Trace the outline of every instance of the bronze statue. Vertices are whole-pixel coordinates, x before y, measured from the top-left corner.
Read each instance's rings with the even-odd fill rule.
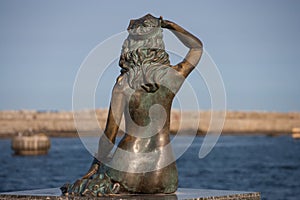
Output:
[[[99,141],[99,149],[88,173],[73,184],[66,184],[61,189],[64,195],[100,196],[114,194],[137,193],[174,193],[178,186],[178,177],[176,165],[170,145],[169,131],[170,127],[170,112],[173,99],[186,78],[199,62],[203,50],[201,41],[190,33],[175,23],[161,18],[156,18],[149,14],[139,19],[131,20],[128,29],[129,35],[123,44],[119,64],[121,68],[121,72],[112,91],[111,103],[105,130]],[[177,37],[189,50],[183,61],[173,66],[170,63],[169,56],[165,50],[163,39],[162,28],[172,31]],[[126,126],[124,135],[112,156],[109,156],[114,146],[120,123],[123,113]]]

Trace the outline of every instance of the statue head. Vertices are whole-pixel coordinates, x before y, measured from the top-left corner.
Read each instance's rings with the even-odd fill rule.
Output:
[[[146,39],[151,37],[155,35],[159,31],[161,31],[161,26],[160,19],[158,18],[153,17],[151,14],[148,14],[143,17],[138,19],[132,20],[130,20],[130,23],[127,29],[129,33],[130,36],[136,39]]]
[[[163,41],[163,37],[162,30],[159,17],[158,19],[149,14],[148,14],[143,17],[135,20],[131,20],[127,30],[129,34],[127,38],[123,43],[121,55],[119,65],[122,69],[121,71],[122,75],[126,74],[128,77],[128,83],[131,88],[135,89],[142,88],[148,92],[155,92],[159,87],[158,81],[163,75],[165,71],[164,69],[168,68],[170,65],[169,56],[165,50],[165,46]]]

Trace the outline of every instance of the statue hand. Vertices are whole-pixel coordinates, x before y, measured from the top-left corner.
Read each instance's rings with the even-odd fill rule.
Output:
[[[101,164],[100,161],[98,161],[95,157],[93,161],[93,162],[89,170],[82,178],[84,179],[88,179],[96,173],[97,173],[99,169]]]
[[[162,28],[167,28],[167,21],[166,19],[165,21],[161,15],[159,19],[160,21],[160,22]]]
[[[163,16],[160,17],[161,27],[164,28],[172,30],[176,30],[177,25],[173,22],[168,20],[165,20],[161,17]]]

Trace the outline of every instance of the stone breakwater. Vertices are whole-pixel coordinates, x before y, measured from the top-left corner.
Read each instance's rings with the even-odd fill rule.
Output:
[[[0,111],[0,137],[11,137],[20,133],[26,134],[29,133],[38,133],[42,132],[50,136],[60,136],[64,137],[69,136],[77,136],[77,130],[74,121],[73,112],[62,111],[60,112],[44,112],[25,110],[21,110],[19,111]],[[265,112],[253,112],[227,111],[226,114],[224,126],[222,132],[224,134],[269,134],[273,135],[286,134],[290,134],[293,128],[300,127],[300,112],[287,113]],[[212,113],[209,111],[202,111],[198,112],[192,111],[185,111],[173,110],[171,116],[171,132],[175,133],[179,130],[185,134],[192,134],[196,128],[199,135],[204,134],[207,132],[211,122]],[[106,109],[99,109],[94,111],[81,111],[75,112],[76,116],[79,116],[79,122],[81,133],[88,135],[99,135],[99,127],[104,129],[108,112]],[[222,113],[215,112],[214,115],[219,123],[222,116]],[[209,129],[212,133],[216,127],[213,123]],[[121,122],[120,129],[124,131],[124,121]],[[95,118],[96,117],[98,123],[93,123]]]

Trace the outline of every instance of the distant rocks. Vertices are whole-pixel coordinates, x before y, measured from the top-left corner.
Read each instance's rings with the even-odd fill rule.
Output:
[[[50,141],[49,137],[44,134],[39,134],[29,135],[25,136],[20,134],[21,135],[15,136],[13,137],[11,146],[14,151],[16,155],[40,155],[47,154],[49,149],[50,149]]]
[[[292,131],[292,137],[295,139],[300,139],[300,128],[293,128]]]

